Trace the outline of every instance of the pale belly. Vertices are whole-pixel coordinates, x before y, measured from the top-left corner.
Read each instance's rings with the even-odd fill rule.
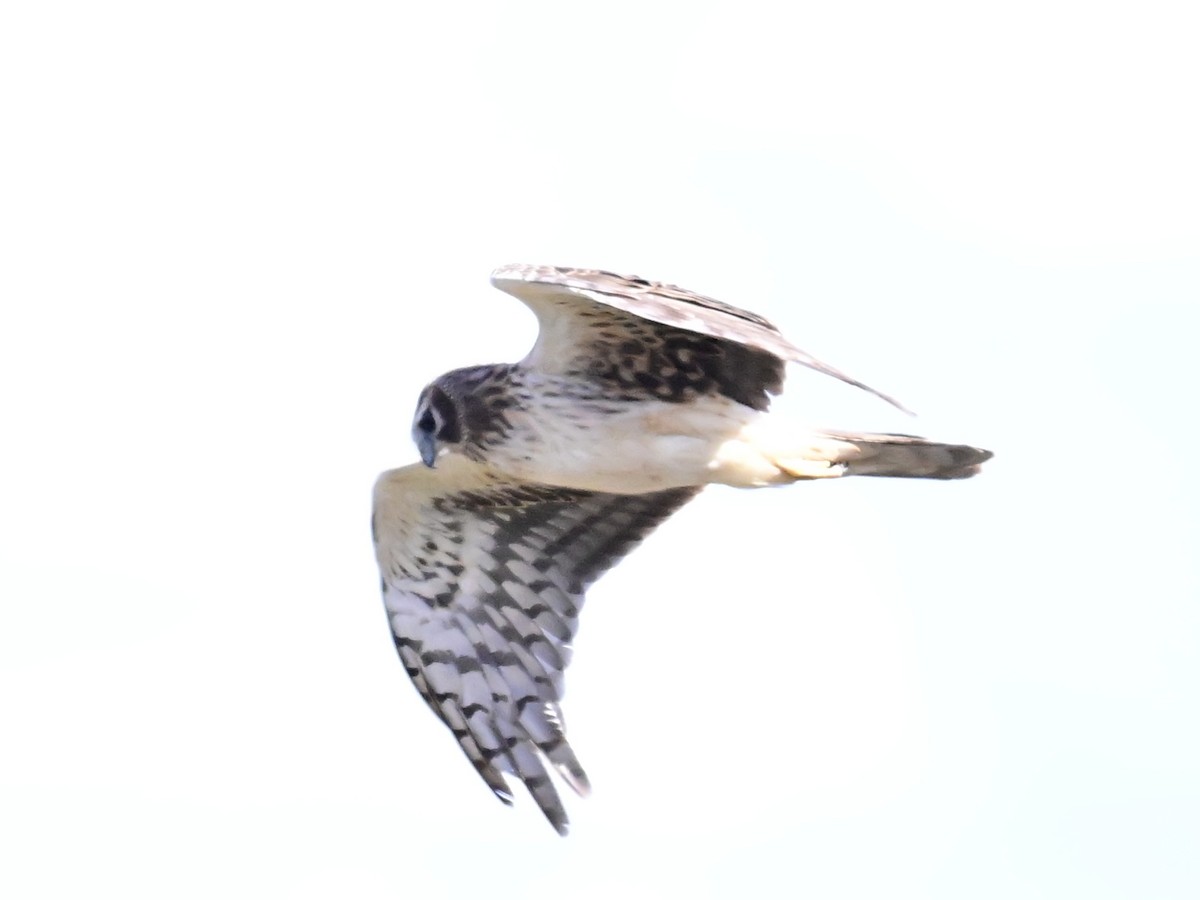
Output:
[[[513,428],[502,445],[491,448],[489,461],[501,472],[521,479],[579,489],[617,493],[644,493],[663,489],[720,482],[748,486],[775,483],[779,471],[754,449],[753,433],[765,415],[726,398],[703,398],[684,404],[645,401],[634,403],[600,402],[556,408],[550,405],[510,415]]]

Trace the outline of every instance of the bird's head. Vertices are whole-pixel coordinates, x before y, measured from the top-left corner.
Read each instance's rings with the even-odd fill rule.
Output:
[[[461,443],[463,439],[463,426],[461,406],[447,389],[435,381],[424,389],[419,398],[412,426],[412,436],[425,465],[432,468],[441,452]]]

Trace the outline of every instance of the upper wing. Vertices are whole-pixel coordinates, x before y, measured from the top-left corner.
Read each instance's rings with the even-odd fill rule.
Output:
[[[675,286],[597,270],[516,264],[496,268],[491,277],[493,285],[525,302],[538,315],[540,330],[537,344],[526,363],[544,369],[555,369],[589,352],[595,339],[588,317],[596,317],[585,299],[650,322],[758,350],[778,359],[798,363],[862,389],[907,412],[898,401],[806,353],[788,342],[769,321],[755,314]]]
[[[566,834],[567,815],[541,760],[547,759],[579,794],[588,791],[587,777],[566,741],[558,703],[563,693],[563,677],[586,588],[661,522],[699,492],[695,487],[634,496],[614,495],[490,481],[473,463],[447,456],[434,471],[419,464],[383,473],[376,485],[373,524],[385,604],[402,663],[429,706],[447,724],[483,779],[506,804],[512,801],[501,772],[518,776],[558,832]]]

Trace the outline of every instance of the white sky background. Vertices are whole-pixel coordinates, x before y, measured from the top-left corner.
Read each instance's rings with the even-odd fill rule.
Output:
[[[1187,3],[528,4],[266,3],[8,3],[0,15],[0,454],[0,893],[7,897],[449,897],[1184,898],[1200,894],[1200,629],[1195,404],[1200,248],[1195,11]],[[825,424],[918,431],[997,450],[984,476],[968,483],[851,481],[753,493],[711,490],[592,590],[568,683],[570,736],[596,787],[587,802],[568,797],[574,832],[559,840],[523,793],[513,811],[496,803],[409,685],[387,635],[367,527],[370,486],[379,470],[414,460],[408,424],[419,387],[448,367],[519,358],[533,339],[533,317],[486,283],[490,268],[512,260],[603,267],[672,281],[766,314],[800,345],[901,398],[923,414],[915,423],[851,389],[796,372],[790,406]]]

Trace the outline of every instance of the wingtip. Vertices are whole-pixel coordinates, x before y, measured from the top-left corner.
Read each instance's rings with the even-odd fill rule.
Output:
[[[587,774],[576,764],[574,768],[563,764],[556,764],[555,769],[577,795],[583,798],[590,796],[592,789]]]
[[[793,362],[838,380],[869,393],[910,416],[916,417],[916,413],[907,407],[894,397],[867,384],[849,375],[836,367],[829,364],[796,347],[785,342],[786,352],[786,358]]]
[[[917,417],[917,413],[903,404],[896,398],[865,383],[851,377],[829,366],[825,371],[848,384],[871,394],[911,417]]]
[[[512,807],[514,803],[513,795],[508,790],[502,790],[492,787],[493,793],[505,806]]]
[[[918,415],[915,411],[909,408],[893,397],[869,387],[864,388],[905,414],[916,419]]]

